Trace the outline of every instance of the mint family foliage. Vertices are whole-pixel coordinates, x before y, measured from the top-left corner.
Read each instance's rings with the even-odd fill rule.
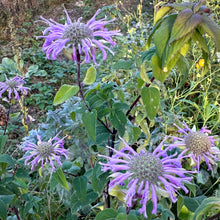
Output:
[[[0,135],[0,219],[92,219],[101,220],[114,219],[118,220],[129,219],[202,219],[215,216],[219,217],[220,208],[219,159],[220,161],[219,136],[218,100],[209,104],[205,92],[205,114],[200,109],[198,114],[182,107],[183,103],[199,110],[199,104],[190,99],[194,93],[184,96],[187,87],[194,88],[200,85],[192,75],[191,71],[196,71],[189,55],[192,51],[197,56],[204,60],[204,65],[197,76],[204,83],[210,83],[212,78],[212,60],[216,53],[220,51],[220,26],[213,20],[211,11],[204,0],[192,3],[170,3],[162,5],[159,9],[155,7],[153,26],[147,35],[149,27],[141,22],[141,12],[135,27],[129,28],[127,35],[118,29],[117,17],[102,16],[105,10],[116,11],[120,19],[122,15],[112,6],[99,9],[91,19],[84,23],[83,17],[74,22],[64,7],[66,18],[64,24],[51,19],[40,18],[47,26],[42,35],[36,38],[45,40],[42,47],[43,55],[47,57],[42,65],[36,62],[25,74],[22,70],[23,61],[15,57],[15,62],[7,58],[2,59],[0,71],[5,76],[0,83],[0,125],[2,129]],[[28,115],[28,106],[31,102],[32,88],[44,91],[42,86],[31,85],[31,79],[35,73],[45,78],[49,69],[60,77],[61,83],[52,78],[52,82],[61,85],[54,97],[52,110],[47,111],[45,122],[38,124],[38,128],[29,131],[29,126],[35,120]],[[9,134],[16,117],[21,117],[25,135],[13,155],[5,148],[11,144]],[[177,105],[174,104],[177,93],[183,94]],[[20,105],[21,113],[17,115],[11,112]],[[59,57],[63,55],[69,60],[63,64]],[[70,72],[66,80],[62,69]],[[166,96],[168,88],[175,97]]]

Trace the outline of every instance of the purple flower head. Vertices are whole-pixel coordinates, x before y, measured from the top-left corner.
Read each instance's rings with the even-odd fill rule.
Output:
[[[99,14],[100,10],[98,10],[95,14],[86,24],[81,22],[82,17],[77,20],[76,22],[72,22],[65,8],[64,9],[66,15],[67,23],[64,25],[58,23],[51,19],[48,20],[42,17],[40,18],[44,21],[50,26],[45,29],[42,36],[38,36],[37,38],[45,38],[45,42],[42,49],[46,54],[47,58],[50,59],[55,60],[60,52],[64,50],[65,54],[71,51],[72,60],[77,61],[77,53],[81,54],[85,53],[85,62],[89,63],[91,58],[96,65],[95,56],[95,47],[98,47],[102,51],[103,55],[103,61],[107,58],[106,50],[113,54],[114,54],[112,50],[103,43],[110,43],[110,46],[114,46],[115,42],[112,40],[112,36],[121,35],[119,30],[115,31],[110,31],[104,26],[114,21],[114,19],[106,21],[106,17],[99,20],[94,19]]]
[[[12,94],[14,94],[15,99],[19,100],[20,99],[19,94],[19,90],[21,93],[25,93],[26,96],[29,88],[23,86],[24,83],[25,85],[25,81],[21,78],[17,76],[12,79],[9,80],[5,74],[6,81],[4,82],[0,82],[0,98],[2,98],[2,94],[7,91],[8,91],[8,97],[10,101],[12,98]]]
[[[27,151],[31,154],[29,155],[24,157],[25,161],[25,165],[30,164],[31,164],[31,169],[32,171],[36,165],[41,164],[42,168],[44,168],[44,165],[49,164],[51,165],[53,173],[55,170],[55,166],[54,161],[55,161],[60,165],[62,165],[61,160],[61,156],[63,156],[67,159],[68,158],[67,153],[68,155],[68,151],[64,148],[64,141],[63,141],[66,136],[64,138],[60,139],[58,138],[59,132],[55,137],[51,139],[46,142],[41,141],[41,137],[36,132],[38,141],[37,145],[28,141],[23,143],[26,146],[22,147],[22,151]]]
[[[212,133],[212,132],[204,127],[200,130],[196,131],[195,127],[191,129],[188,126],[185,122],[183,122],[184,126],[184,128],[182,129],[176,125],[175,126],[179,129],[178,132],[183,135],[181,136],[183,137],[171,137],[175,143],[169,144],[169,147],[173,148],[178,147],[182,148],[182,147],[186,148],[182,151],[181,155],[185,155],[185,157],[190,157],[196,163],[196,167],[199,172],[200,162],[205,161],[208,167],[208,170],[212,170],[212,165],[216,165],[215,161],[219,161],[219,157],[220,153],[219,149],[215,146],[214,142],[218,141],[217,136],[211,136],[207,135]]]
[[[105,171],[110,170],[114,173],[110,176],[114,178],[110,182],[110,190],[119,184],[119,185],[123,184],[126,179],[128,181],[127,188],[128,189],[126,194],[125,201],[128,207],[133,207],[133,200],[137,198],[141,198],[140,203],[142,207],[139,211],[147,218],[146,207],[147,202],[151,196],[153,204],[153,208],[152,213],[156,215],[157,209],[157,193],[163,192],[163,195],[167,194],[171,198],[172,202],[176,202],[177,198],[175,193],[178,189],[182,188],[187,194],[188,192],[187,188],[183,184],[184,181],[190,181],[192,177],[186,177],[184,174],[191,173],[176,165],[177,161],[181,159],[180,157],[174,157],[177,155],[166,156],[166,152],[169,148],[164,150],[162,149],[165,138],[155,150],[151,153],[143,150],[139,153],[136,152],[122,139],[124,143],[125,147],[119,151],[111,148],[115,153],[113,157],[109,157],[101,155],[98,155],[107,159],[109,161],[106,163],[99,163],[103,166],[102,170]]]

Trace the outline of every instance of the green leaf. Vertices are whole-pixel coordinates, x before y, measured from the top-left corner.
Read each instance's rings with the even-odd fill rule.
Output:
[[[193,219],[194,220],[201,220],[203,219],[203,215],[208,212],[212,209],[216,209],[219,214],[220,210],[220,198],[213,197],[209,197],[209,198],[204,199],[200,205],[195,211],[195,213]]]
[[[121,110],[116,109],[112,111],[110,115],[110,120],[112,124],[118,131],[120,136],[123,136],[125,131],[125,125],[127,121],[127,119],[125,115]]]
[[[150,48],[148,49],[150,50],[145,51],[142,55],[142,64],[145,60],[150,61],[152,57],[156,51],[156,47],[155,46]]]
[[[151,82],[146,71],[145,64],[144,62],[141,66],[140,75],[141,79],[145,81],[147,83],[151,83]]]
[[[84,84],[89,85],[93,84],[95,82],[96,78],[96,70],[94,66],[91,66],[87,71],[86,75],[83,81]]]
[[[177,213],[178,217],[184,204],[184,201],[182,197],[180,196],[178,196],[177,203]]]
[[[194,3],[184,2],[183,3],[175,4],[176,3],[172,4],[166,4],[166,6],[172,7],[174,9],[179,11],[180,9],[180,11],[185,9],[189,9],[187,8],[192,9],[193,9]]]
[[[94,109],[93,108],[92,112],[86,111],[87,112],[83,113],[82,118],[83,123],[88,134],[88,135],[95,144],[96,140],[96,129],[97,115],[97,111]]]
[[[161,25],[163,26],[165,21],[166,24],[167,20],[166,22],[167,18],[168,20],[172,20],[172,24],[174,22],[177,16],[176,12],[175,14],[174,12],[173,14],[166,16],[157,22],[154,26],[152,30],[149,35],[146,46],[146,48],[148,51],[151,45],[151,42],[152,38],[157,30],[158,30],[158,27],[159,29]]]
[[[131,69],[133,64],[133,61],[129,60],[123,60],[121,59],[115,63],[112,67],[114,69]]]
[[[53,173],[53,177],[57,180],[56,181],[62,185],[65,189],[69,191],[69,187],[63,172],[61,168],[59,168]]]
[[[119,213],[116,218],[116,220],[127,220],[127,216],[126,213]]]
[[[7,208],[5,203],[3,203],[5,202],[0,199],[0,217],[2,220],[6,220],[7,218]]]
[[[154,25],[162,18],[167,14],[169,13],[172,8],[167,6],[163,6],[165,7],[160,8],[157,12],[154,18]]]
[[[73,96],[79,91],[79,87],[77,86],[73,86],[65,84],[61,86],[61,87],[56,94],[54,100],[53,104],[56,105],[60,104],[67,100]]]
[[[215,52],[217,51],[220,51],[220,27],[210,18],[205,15],[202,15],[202,23],[201,21],[200,26],[204,32],[205,32],[212,37],[215,42],[215,47],[216,45]]]
[[[127,220],[138,220],[137,216],[133,214],[129,214],[127,217]]]
[[[117,214],[118,214],[116,210],[112,208],[108,208],[106,209],[105,209],[97,214],[96,218],[94,219],[97,220],[109,220],[113,218],[116,218]]]
[[[159,106],[160,100],[160,91],[155,87],[144,87],[141,92],[141,97],[143,101],[147,115],[150,120],[154,120],[155,115],[156,117],[157,110]]]
[[[170,43],[183,37],[194,30],[202,21],[203,20],[201,15],[197,14],[193,14],[192,10],[190,9],[186,9],[182,11],[181,11],[177,17],[174,23],[171,34],[170,39]]]
[[[110,134],[108,130],[99,122],[97,123],[96,132],[96,142],[98,145],[102,145],[100,144],[104,143],[104,147],[106,142],[110,137]]]
[[[194,212],[195,212],[195,210],[199,207],[199,203],[195,198],[191,198],[189,197],[183,196],[184,204],[187,208],[189,211]]]
[[[1,154],[7,140],[8,136],[6,135],[0,135],[0,154]]]
[[[109,173],[107,172],[103,172],[101,169],[101,165],[97,164],[96,164],[93,169],[92,176],[92,187],[95,192],[102,193],[103,189],[104,189],[105,185],[108,181],[108,179]]]
[[[7,154],[1,154],[0,157],[0,163],[6,163],[12,167],[13,169],[16,163],[16,161]]]
[[[178,58],[175,58],[180,55],[180,51],[181,52],[185,55],[187,52],[190,46],[190,45],[189,41],[192,36],[193,33],[191,32],[180,39],[171,43],[167,44],[167,45],[164,52],[162,56],[162,64],[161,68],[164,69],[165,67],[169,69],[170,70],[175,66],[176,62],[174,62],[171,66],[172,61],[176,60],[177,62]],[[178,53],[179,51],[179,55]]]
[[[176,16],[171,16],[166,17],[159,28],[157,30],[154,35],[154,41],[156,49],[157,55],[161,58],[167,45],[168,41],[169,40],[171,31],[176,18]]]
[[[0,200],[4,202],[4,204],[8,204],[7,205],[12,201],[15,196],[15,194],[11,195],[0,195]]]
[[[152,60],[152,66],[153,76],[158,80],[162,82],[167,78],[170,72],[168,72],[168,69],[165,69],[166,72],[163,71],[161,67],[162,63],[161,65],[161,61],[157,54],[155,53],[153,56],[151,62]]]
[[[79,200],[83,202],[86,200],[87,187],[87,183],[88,181],[86,177],[84,176],[79,176],[81,177],[76,177],[73,181],[73,188]]]
[[[78,211],[89,204],[90,204],[95,201],[98,197],[98,194],[93,191],[88,192],[86,195],[85,201],[81,201],[78,197],[76,193],[76,191],[74,191],[71,197],[71,209],[72,213],[74,213]]]

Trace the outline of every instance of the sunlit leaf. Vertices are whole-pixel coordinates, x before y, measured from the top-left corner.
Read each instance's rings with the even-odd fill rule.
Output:
[[[140,75],[141,79],[145,81],[146,83],[150,83],[151,82],[146,71],[145,64],[144,62],[141,66]]]
[[[169,13],[169,11],[173,8],[165,6],[161,8],[157,11],[157,12],[154,18],[154,25],[162,18],[167,14]]]
[[[59,184],[60,184],[67,190],[69,190],[69,187],[67,181],[61,168],[58,168],[53,174],[53,176]]]
[[[155,115],[156,117],[157,110],[159,106],[160,100],[160,91],[155,87],[144,87],[141,92],[141,97],[143,101],[147,115],[150,120],[154,120]]]
[[[84,84],[89,85],[93,84],[95,82],[96,78],[96,70],[94,66],[91,66],[87,71],[86,75],[83,81]]]
[[[192,10],[190,9],[185,9],[179,13],[174,23],[170,38],[170,43],[183,37],[194,30],[202,21],[202,16],[198,14],[193,14]]]
[[[54,100],[53,104],[56,105],[60,104],[67,100],[73,96],[79,91],[79,87],[77,86],[73,86],[65,84],[63,85],[62,85],[56,94]]]

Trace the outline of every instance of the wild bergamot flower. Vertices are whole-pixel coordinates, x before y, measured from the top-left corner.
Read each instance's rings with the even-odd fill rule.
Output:
[[[60,132],[53,138],[45,142],[41,141],[41,137],[39,136],[37,132],[36,132],[38,143],[36,144],[32,143],[28,141],[24,142],[24,146],[22,148],[23,151],[28,151],[29,155],[24,157],[25,161],[25,165],[30,164],[31,164],[31,170],[40,163],[43,169],[46,164],[50,164],[54,173],[55,170],[55,166],[54,161],[55,161],[60,165],[62,165],[61,161],[61,157],[64,156],[67,160],[68,156],[68,152],[64,147],[64,141],[63,141],[66,136],[61,139],[57,138]]]
[[[21,78],[18,76],[14,77],[14,78],[9,80],[5,74],[6,81],[4,82],[0,82],[0,98],[2,98],[2,94],[7,91],[8,91],[8,96],[11,101],[12,97],[12,94],[14,94],[15,99],[19,100],[20,99],[19,94],[19,90],[21,93],[25,93],[27,96],[28,90],[29,88],[23,86],[24,83],[25,85],[25,81]]]
[[[101,42],[104,41],[114,47],[115,43],[112,39],[112,36],[121,35],[118,30],[113,31],[109,31],[105,26],[115,20],[106,20],[106,17],[97,21],[95,18],[99,14],[100,10],[98,10],[92,18],[86,23],[81,22],[82,18],[79,18],[76,22],[72,22],[65,8],[64,9],[66,14],[67,22],[65,25],[58,23],[51,19],[48,20],[42,17],[40,18],[44,21],[50,26],[44,30],[43,34],[44,36],[39,36],[36,38],[45,38],[45,42],[43,45],[43,50],[46,54],[47,58],[50,59],[55,60],[60,52],[65,49],[71,48],[72,60],[77,61],[77,53],[81,55],[84,50],[85,56],[85,62],[90,62],[91,58],[96,64],[95,57],[95,45],[102,51],[103,55],[103,60],[107,59],[107,54],[105,49],[114,54],[112,50]]]
[[[139,211],[147,218],[146,207],[147,202],[152,196],[153,208],[152,213],[156,215],[157,209],[157,193],[163,192],[163,195],[168,194],[173,202],[177,200],[175,192],[181,188],[187,193],[189,193],[187,189],[183,184],[184,181],[190,181],[192,177],[187,177],[184,175],[190,172],[182,168],[179,163],[180,157],[176,157],[176,155],[172,155],[168,156],[167,153],[168,148],[164,150],[162,149],[165,138],[160,144],[152,153],[143,150],[139,153],[136,152],[122,139],[124,143],[125,147],[119,151],[108,147],[116,153],[111,157],[100,155],[99,156],[107,159],[109,161],[106,163],[99,163],[103,166],[102,170],[105,172],[110,169],[113,173],[110,177],[113,177],[109,184],[110,190],[117,185],[123,185],[124,181],[128,181],[127,187],[128,189],[126,194],[125,201],[128,207],[133,207],[133,202],[137,197],[141,197],[140,203],[142,207]]]
[[[211,136],[207,135],[212,133],[212,132],[205,127],[198,131],[197,132],[194,126],[191,130],[185,122],[183,122],[185,128],[181,128],[175,124],[175,126],[179,129],[178,132],[184,135],[181,137],[170,137],[173,139],[174,143],[168,145],[173,148],[176,147],[182,147],[186,148],[182,151],[181,155],[185,155],[187,157],[191,157],[192,159],[196,164],[197,169],[199,172],[200,162],[205,161],[208,167],[208,171],[212,169],[212,165],[215,165],[216,163],[219,159],[220,152],[218,148],[217,147],[216,148],[214,142],[218,141],[217,136]]]

